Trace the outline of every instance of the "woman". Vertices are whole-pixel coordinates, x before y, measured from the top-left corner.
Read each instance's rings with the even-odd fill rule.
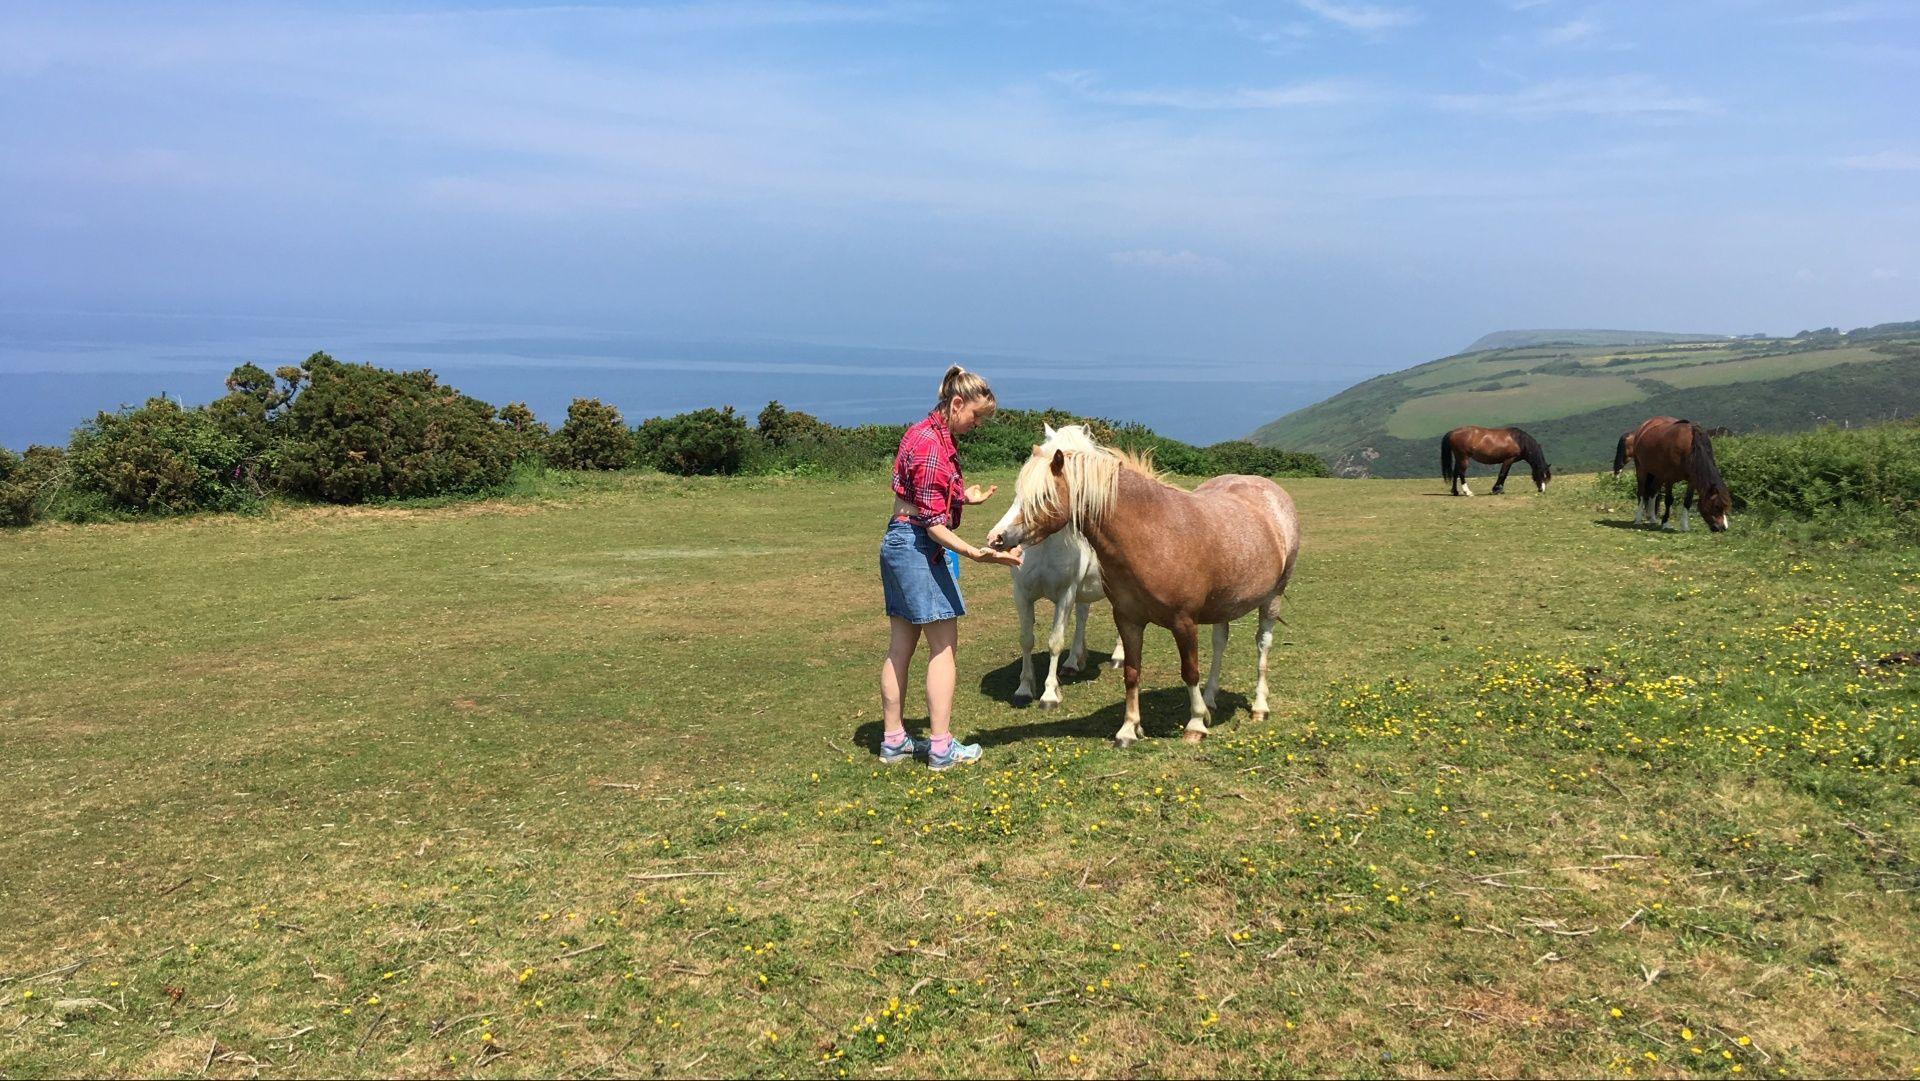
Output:
[[[966,612],[958,587],[959,555],[979,562],[1018,566],[1020,551],[1001,552],[973,546],[956,535],[963,506],[985,503],[998,487],[964,486],[953,440],[991,416],[997,403],[985,379],[954,364],[943,377],[938,404],[925,418],[907,429],[900,442],[893,471],[894,511],[881,544],[880,567],[892,639],[880,678],[885,732],[879,755],[883,763],[905,762],[924,752],[932,769],[941,770],[980,759],[981,747],[954,742],[949,731],[956,677],[957,618]],[[928,742],[916,741],[903,727],[903,696],[913,654],[923,634],[929,649],[926,692],[931,730]]]

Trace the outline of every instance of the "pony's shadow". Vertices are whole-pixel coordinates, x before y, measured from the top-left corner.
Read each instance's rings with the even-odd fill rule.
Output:
[[[1062,716],[978,732],[974,739],[983,746],[1005,745],[1028,739],[1065,738],[1110,739],[1119,728],[1125,713],[1123,697],[1087,715]],[[1186,725],[1188,694],[1183,685],[1140,692],[1140,707],[1145,734],[1151,738],[1178,738]],[[1221,689],[1217,695],[1215,731],[1223,725],[1229,728],[1250,716],[1250,700],[1243,695]]]
[[[1005,745],[1029,739],[1061,738],[1110,739],[1118,729],[1125,712],[1124,697],[1092,713],[1078,716],[1060,713],[1042,714],[1049,719],[964,734],[983,746]],[[1141,692],[1140,703],[1143,727],[1148,737],[1177,739],[1184,730],[1188,698],[1184,685]],[[1250,700],[1241,694],[1223,689],[1217,693],[1215,732],[1235,725],[1250,717]],[[853,749],[877,754],[885,730],[880,720],[869,720],[858,725],[849,738]],[[926,718],[906,718],[907,730],[922,735],[926,733]]]
[[[1020,661],[1015,659],[1000,667],[986,672],[979,681],[979,689],[982,694],[993,699],[1013,703],[1020,677]],[[1058,675],[1062,688],[1098,680],[1108,668],[1112,653],[1102,653],[1088,650],[1086,667],[1077,672],[1069,673],[1062,669]],[[1044,684],[1048,661],[1048,653],[1040,652],[1033,655],[1034,675],[1036,691]],[[1031,703],[1017,703],[1023,707],[1031,707]]]
[[[1652,530],[1643,523],[1636,523],[1630,520],[1620,519],[1595,519],[1595,525],[1616,529],[1646,531],[1653,532],[1659,530]]]

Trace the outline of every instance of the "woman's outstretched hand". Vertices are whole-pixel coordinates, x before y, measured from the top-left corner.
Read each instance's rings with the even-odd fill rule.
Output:
[[[978,549],[972,557],[976,562],[998,564],[1010,567],[1017,567],[1021,565],[1023,560],[1023,551],[1019,546],[1006,551],[1000,551],[989,548]]]
[[[977,505],[982,504],[992,497],[997,490],[997,484],[991,484],[983,492],[978,485],[968,486],[964,493],[963,498],[968,505]]]

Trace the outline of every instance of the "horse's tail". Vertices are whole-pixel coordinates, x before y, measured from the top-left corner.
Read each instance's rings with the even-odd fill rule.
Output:
[[[1626,463],[1628,455],[1628,442],[1632,433],[1625,433],[1619,439],[1617,444],[1612,467],[1613,474],[1617,476],[1623,469]]]
[[[1442,480],[1451,481],[1455,474],[1455,454],[1452,444],[1452,432],[1443,435],[1440,446],[1441,452]]]

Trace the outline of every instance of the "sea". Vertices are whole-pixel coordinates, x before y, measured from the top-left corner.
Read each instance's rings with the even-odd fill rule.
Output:
[[[575,397],[597,398],[617,407],[629,422],[709,406],[734,406],[751,420],[770,399],[837,424],[910,422],[931,407],[944,368],[955,361],[988,377],[1002,407],[1059,408],[1083,415],[1144,423],[1163,434],[1200,445],[1244,436],[1268,421],[1337,392],[1358,379],[1302,378],[1296,365],[1183,358],[1025,355],[1009,351],[919,349],[772,339],[667,337],[638,332],[564,327],[132,314],[0,312],[0,445],[18,451],[33,443],[64,444],[74,428],[98,414],[164,395],[193,406],[219,397],[229,370],[249,361],[270,371],[322,350],[343,361],[400,369],[430,368],[448,385],[496,405],[523,400],[544,421],[557,426]]]

